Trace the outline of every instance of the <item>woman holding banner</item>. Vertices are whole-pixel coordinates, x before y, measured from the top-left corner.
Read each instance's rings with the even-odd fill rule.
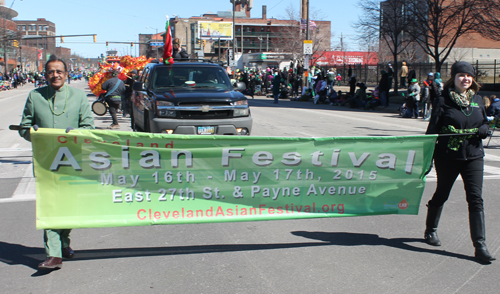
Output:
[[[428,203],[428,210],[426,222],[425,242],[436,247],[442,245],[436,233],[443,206],[449,196],[452,187],[459,173],[463,180],[468,204],[470,231],[472,241],[475,248],[475,258],[482,262],[488,263],[496,259],[488,251],[485,241],[485,223],[482,193],[484,162],[484,153],[482,141],[488,134],[489,127],[482,99],[478,94],[479,86],[474,79],[474,69],[468,62],[456,62],[452,67],[450,80],[445,84],[443,92],[433,103],[432,113],[426,134],[439,134],[434,154],[434,163],[437,175],[437,188],[432,198]]]
[[[30,130],[36,131],[40,128],[53,128],[66,129],[66,132],[76,128],[94,129],[94,121],[86,95],[83,91],[77,89],[71,88],[64,84],[67,76],[67,66],[65,62],[54,55],[52,55],[45,65],[46,78],[50,85],[30,91],[28,96],[23,113],[21,124],[20,135],[31,142]],[[44,241],[47,259],[38,265],[38,269],[53,269],[62,267],[62,257],[71,258],[75,255],[70,246],[70,239],[69,235],[72,229],[49,229],[44,231]]]

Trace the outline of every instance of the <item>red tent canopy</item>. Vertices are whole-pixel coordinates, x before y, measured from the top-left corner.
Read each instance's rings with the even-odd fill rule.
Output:
[[[377,52],[348,51],[320,51],[313,55],[313,64],[321,66],[339,66],[343,65],[368,64],[378,64],[378,59]]]

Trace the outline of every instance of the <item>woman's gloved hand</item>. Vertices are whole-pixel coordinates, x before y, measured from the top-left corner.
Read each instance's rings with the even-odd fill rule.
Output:
[[[483,126],[479,127],[478,132],[478,134],[477,132],[479,138],[484,139],[488,137],[489,131],[489,126],[487,125],[481,125]]]

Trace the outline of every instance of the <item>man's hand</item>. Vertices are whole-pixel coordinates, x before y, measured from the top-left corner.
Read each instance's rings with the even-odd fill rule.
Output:
[[[70,127],[68,127],[65,132],[68,133],[72,130],[74,130],[74,128]]]
[[[37,126],[36,124],[31,127],[36,131],[38,131],[39,128],[38,125]]]

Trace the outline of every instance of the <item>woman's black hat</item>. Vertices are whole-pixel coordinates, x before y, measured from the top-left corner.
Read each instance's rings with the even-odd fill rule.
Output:
[[[472,66],[472,65],[467,62],[463,61],[459,61],[454,64],[453,65],[451,69],[451,76],[454,77],[458,73],[466,73],[472,76],[475,76],[475,72],[473,67]]]

